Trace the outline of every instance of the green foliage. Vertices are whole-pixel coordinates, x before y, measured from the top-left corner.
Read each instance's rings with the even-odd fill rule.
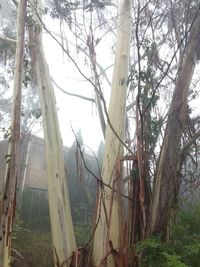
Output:
[[[141,267],[166,267],[166,258],[164,253],[170,253],[170,252],[167,246],[160,241],[159,238],[153,238],[149,239],[144,241],[145,242],[138,243],[136,247],[136,251],[137,253],[142,255],[142,258]]]
[[[151,120],[151,132],[150,141],[150,145],[154,148],[158,139],[158,137],[161,131],[161,128],[163,124],[163,119],[162,117],[158,118],[156,117],[152,117]]]
[[[87,12],[91,12],[96,9],[104,9],[109,2],[110,1],[101,0],[81,1],[74,0],[74,1],[59,0],[57,1],[49,0],[43,12],[50,15],[53,19],[61,19],[66,21],[70,28],[72,27],[73,23],[73,12],[74,12],[79,9],[82,8],[82,10]]]
[[[173,226],[174,238],[173,243],[162,242],[158,237],[154,237],[147,240],[143,242],[137,244],[136,248],[136,252],[141,256],[141,267],[199,267],[200,259],[200,205],[198,204],[195,206],[191,207],[188,209],[184,208],[179,215],[179,219],[177,224]]]
[[[174,237],[175,241],[174,244],[174,248],[188,266],[193,267],[199,267],[200,259],[200,207],[199,203],[191,207],[185,208],[180,212],[179,217],[179,223],[174,226]]]
[[[142,258],[141,267],[188,267],[182,260],[181,256],[177,255],[174,251],[173,246],[170,245],[163,242],[158,238],[151,238],[141,243],[139,243],[136,247],[136,251],[137,253],[142,255]]]
[[[181,261],[181,257],[180,256],[172,255],[169,254],[165,252],[166,253],[163,253],[164,256],[166,260],[166,267],[187,267],[187,265],[186,265]]]

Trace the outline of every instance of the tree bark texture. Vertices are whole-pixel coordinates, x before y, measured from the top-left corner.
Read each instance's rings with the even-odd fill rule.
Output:
[[[29,29],[30,37],[30,47],[33,67],[39,94],[40,102],[42,113],[44,131],[45,143],[46,160],[48,184],[48,192],[50,215],[53,247],[55,266],[69,266],[69,258],[76,247],[74,232],[70,208],[68,189],[66,181],[63,152],[56,107],[56,101],[48,67],[45,57],[42,41],[41,12],[41,1],[32,1],[35,10],[37,10],[33,18],[34,22],[33,26]]]
[[[176,197],[179,189],[179,181],[178,168],[177,170],[179,159],[182,133],[186,124],[187,104],[188,94],[195,66],[196,65],[200,39],[200,15],[198,15],[193,23],[185,50],[180,59],[180,62],[177,74],[176,83],[170,107],[164,138],[159,160],[156,177],[153,190],[153,196],[151,205],[150,226],[150,234],[155,233],[160,233],[165,239],[167,226],[171,211],[176,201]]]
[[[120,266],[120,254],[122,254],[124,239],[123,233],[124,231],[122,208],[122,198],[120,194],[122,191],[121,159],[123,155],[123,145],[111,128],[109,123],[107,123],[105,138],[105,150],[102,169],[102,182],[100,185],[100,193],[98,202],[96,222],[97,226],[94,237],[93,258],[93,262],[95,266]],[[131,15],[130,0],[122,0],[119,7],[119,15],[117,36],[115,61],[113,75],[110,101],[108,113],[110,123],[119,137],[123,140],[124,136],[125,120],[125,111],[127,87],[128,67],[130,48],[131,24]],[[111,185],[112,189],[105,187],[103,183]]]
[[[23,74],[24,47],[25,31],[25,24],[26,10],[27,0],[22,0],[18,2],[17,23],[17,35],[16,52],[15,59],[14,82],[14,86],[12,104],[11,124],[10,133],[10,138],[8,146],[8,153],[5,158],[6,160],[6,167],[5,178],[2,193],[0,197],[0,262],[0,266],[5,267],[10,266],[11,246],[11,239],[12,227],[14,219],[15,214],[16,202],[16,194],[17,184],[19,169],[19,156],[20,129],[21,111],[21,97]]]

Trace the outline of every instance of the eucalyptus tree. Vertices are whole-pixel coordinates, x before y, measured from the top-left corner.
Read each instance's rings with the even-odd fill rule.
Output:
[[[32,64],[35,76],[35,81],[38,89],[42,114],[45,140],[46,161],[48,184],[49,205],[51,226],[53,247],[55,266],[69,266],[69,259],[73,251],[76,247],[73,226],[71,215],[68,192],[68,188],[65,179],[64,158],[62,148],[62,143],[59,128],[56,107],[54,91],[51,80],[47,63],[46,62],[42,41],[42,24],[41,9],[42,11],[41,1],[31,1],[31,7],[30,20],[33,22],[29,29],[30,51],[31,52]]]
[[[13,78],[13,73],[15,61],[16,37],[16,8],[11,2],[7,1],[1,1],[0,26],[0,32],[1,30],[0,39],[0,125],[2,134],[0,135],[2,139],[3,135],[7,136],[9,129],[10,125],[9,120],[10,122],[11,106],[11,97],[12,93],[10,89],[9,83]]]
[[[187,36],[187,40],[184,45],[184,49],[180,49],[180,55],[177,70],[175,85],[168,113],[168,117],[158,163],[152,197],[150,221],[150,233],[157,233],[166,234],[167,226],[172,215],[171,212],[175,203],[179,191],[180,179],[178,172],[180,171],[180,163],[182,155],[181,141],[184,131],[187,126],[188,110],[188,96],[191,85],[191,82],[194,74],[194,70],[199,59],[198,45],[199,41],[200,13],[200,7],[196,2],[196,12],[194,11],[192,2],[188,13],[193,15],[190,19],[190,25],[186,24],[185,35]],[[194,142],[200,135],[196,135],[192,140]],[[183,41],[180,40],[179,47]],[[191,141],[189,145],[193,145]],[[182,40],[185,38],[183,35]]]
[[[134,172],[133,176],[134,180],[133,196],[135,202],[139,201],[140,205],[133,206],[133,218],[132,231],[133,239],[138,240],[142,240],[153,234],[158,234],[165,240],[170,237],[169,227],[173,220],[174,210],[177,204],[181,179],[181,171],[183,159],[188,148],[194,145],[195,140],[199,137],[198,125],[190,123],[190,104],[188,100],[194,82],[197,78],[194,74],[194,70],[199,58],[198,50],[199,22],[199,5],[197,1],[188,2],[186,1],[163,1],[162,3],[158,1],[152,1],[151,3],[141,2],[136,5],[137,8],[135,24],[136,34],[136,46],[137,62],[130,74],[130,79],[137,90],[136,124],[137,130],[137,160],[134,164]],[[188,129],[193,128],[192,135],[188,136]],[[160,110],[164,115],[159,115],[156,110]],[[165,107],[167,97],[169,99]]]
[[[7,139],[9,136],[10,128],[11,108],[12,86],[13,76],[15,65],[16,38],[17,24],[16,26],[17,6],[17,1],[7,1],[1,0],[0,19],[0,126],[1,132],[0,139]],[[21,130],[22,136],[27,135],[31,130],[32,126],[40,116],[39,115],[39,107],[38,96],[32,82],[32,77],[28,47],[27,43],[26,41],[24,51],[24,59],[23,63],[24,71],[23,79],[22,102],[22,107]]]
[[[121,192],[123,192],[122,183],[122,164],[121,162],[123,154],[124,125],[125,115],[126,100],[128,69],[130,50],[131,24],[131,6],[128,0],[122,0],[119,5],[118,23],[118,27],[116,44],[115,61],[113,75],[111,94],[109,108],[107,113],[109,121],[108,120],[105,136],[105,146],[102,170],[102,179],[100,183],[96,222],[96,228],[94,236],[93,259],[95,266],[98,266],[107,262],[107,266],[116,266],[119,260],[113,250],[114,249],[118,249],[117,253],[121,254],[124,246],[124,228],[122,200]],[[106,183],[110,187],[105,187]]]
[[[0,233],[1,237],[0,242],[0,265],[4,267],[8,267],[10,263],[11,253],[11,235],[15,212],[16,204],[16,193],[17,183],[19,168],[19,152],[20,130],[21,106],[21,95],[23,75],[24,44],[25,36],[25,22],[27,0],[23,0],[18,3],[17,26],[17,41],[16,48],[14,82],[14,86],[12,104],[12,111],[10,133],[10,142],[8,147],[7,162],[4,182],[3,184],[3,188],[0,200],[1,205],[0,222]]]

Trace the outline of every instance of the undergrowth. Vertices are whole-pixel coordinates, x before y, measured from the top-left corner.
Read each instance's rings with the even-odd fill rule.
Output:
[[[196,204],[195,207],[185,209],[181,211],[178,217],[178,223],[173,226],[173,241],[169,242],[162,242],[160,238],[155,236],[136,245],[136,251],[138,255],[142,255],[141,260],[141,267],[200,267],[200,204]]]

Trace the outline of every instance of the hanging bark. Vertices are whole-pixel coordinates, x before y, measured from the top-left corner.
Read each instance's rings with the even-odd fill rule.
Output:
[[[150,226],[149,233],[157,233],[161,234],[163,238],[166,238],[167,225],[173,206],[176,202],[176,198],[179,188],[179,177],[177,168],[179,160],[181,141],[181,136],[186,124],[187,108],[187,103],[188,93],[195,66],[198,59],[198,54],[200,38],[200,15],[198,14],[192,26],[191,32],[184,53],[180,59],[180,62],[177,75],[175,88],[169,112],[162,148],[160,154],[156,178],[153,191],[153,197],[151,205]]]
[[[69,266],[69,258],[76,247],[69,200],[68,189],[66,182],[64,163],[64,159],[57,115],[54,91],[52,85],[48,67],[45,57],[42,42],[41,13],[41,1],[31,1],[34,7],[33,14],[36,10],[37,14],[33,15],[33,26],[29,29],[30,39],[30,47],[32,62],[39,94],[41,108],[42,112],[45,141],[46,160],[48,183],[48,191],[50,215],[52,235],[55,266]]]
[[[6,170],[4,183],[3,188],[3,193],[0,197],[0,207],[1,205],[0,214],[0,266],[5,267],[10,266],[11,246],[11,237],[13,221],[14,221],[16,202],[16,191],[19,169],[19,156],[20,127],[21,111],[21,95],[23,75],[24,46],[26,8],[27,2],[26,0],[22,0],[18,2],[17,25],[17,36],[16,51],[15,60],[14,83],[12,110],[11,119],[10,138],[8,146],[8,153],[6,156]]]
[[[122,201],[120,193],[122,190],[121,163],[121,159],[123,155],[123,145],[112,130],[108,124],[106,129],[105,140],[105,150],[102,171],[102,181],[98,203],[97,212],[97,226],[94,237],[93,258],[93,262],[95,266],[122,266],[121,256],[123,251],[123,232],[124,230],[122,208]],[[124,137],[125,111],[127,86],[128,66],[130,47],[131,24],[130,1],[128,0],[122,0],[119,9],[119,16],[117,37],[115,61],[110,101],[108,113],[109,119],[118,136],[123,140]],[[113,190],[103,186],[104,183],[111,185]]]

